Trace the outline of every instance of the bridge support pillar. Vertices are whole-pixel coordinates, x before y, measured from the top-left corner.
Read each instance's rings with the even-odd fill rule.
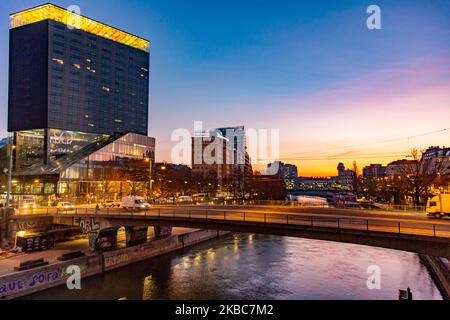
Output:
[[[112,250],[116,249],[117,245],[117,231],[120,227],[112,227],[110,228],[102,229],[98,231],[91,231],[88,233],[89,241],[89,248],[91,252]]]
[[[154,226],[154,233],[156,238],[167,236],[173,235],[172,234],[172,227],[162,226]]]
[[[144,243],[147,241],[148,230],[148,226],[127,226],[125,227],[126,237],[126,241],[127,245],[134,245]]]

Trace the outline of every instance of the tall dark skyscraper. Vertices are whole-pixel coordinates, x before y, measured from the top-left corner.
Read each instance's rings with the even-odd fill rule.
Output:
[[[81,15],[73,13],[52,4],[45,4],[40,6],[15,13],[10,15],[10,37],[8,130],[14,132],[14,159],[12,195],[33,194],[42,202],[62,196],[68,198],[103,199],[107,196],[114,197],[137,191],[125,190],[131,181],[139,187],[141,193],[148,195],[151,188],[150,167],[154,161],[155,139],[148,136],[149,51],[149,41]]]
[[[45,4],[40,6],[15,13],[10,15],[10,37],[8,130],[14,132],[17,146],[17,167],[24,167],[41,163],[49,163],[82,148],[107,136],[132,133],[148,136],[149,51],[149,41],[81,15],[74,14],[53,4]]]
[[[73,19],[75,27],[67,26],[71,19],[71,13],[57,6],[47,4],[10,15],[11,16],[10,43],[10,70],[8,131],[16,131],[34,129],[57,129],[102,134],[111,134],[121,132],[132,132],[147,135],[148,129],[148,111],[149,41],[80,15],[78,21]]]

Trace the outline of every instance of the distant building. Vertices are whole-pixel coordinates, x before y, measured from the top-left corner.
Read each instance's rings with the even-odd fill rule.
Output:
[[[406,174],[406,173],[410,171],[410,167],[418,162],[417,160],[403,159],[399,160],[397,160],[389,163],[386,167],[386,176],[389,177],[401,176]]]
[[[331,185],[331,179],[329,178],[325,178],[305,177],[299,177],[298,180],[298,188],[304,190],[328,190],[332,188]]]
[[[374,178],[378,178],[385,177],[386,175],[386,166],[382,166],[381,164],[370,164],[369,166],[365,166],[363,169],[363,178],[365,179]]]
[[[257,199],[264,200],[285,200],[287,196],[287,192],[285,183],[283,179],[277,176],[269,175],[255,175],[252,180],[252,187],[254,195]]]
[[[232,190],[240,187],[244,187],[246,179],[250,179],[252,175],[252,169],[249,155],[246,150],[246,139],[244,126],[218,128],[203,132],[195,132],[192,141],[192,171],[194,175],[205,180],[209,180],[217,183],[218,191],[228,191],[232,192]]]
[[[423,154],[421,159],[422,169],[428,171],[429,173],[433,172],[437,172],[442,175],[450,175],[450,148],[443,147],[441,148],[438,146],[434,146],[428,148]]]
[[[153,194],[157,197],[171,197],[176,196],[190,192],[191,193],[194,187],[192,177],[192,170],[188,165],[159,162],[154,164],[154,171],[152,176],[153,180]]]
[[[356,174],[353,170],[347,169],[345,167],[343,163],[339,163],[337,167],[338,175],[338,176],[334,178],[334,181],[340,185],[345,187],[348,188],[354,188],[356,179]]]
[[[267,167],[267,172],[269,172],[276,175],[281,178],[285,180],[286,188],[289,190],[296,189],[298,186],[298,170],[296,165],[291,164],[287,164],[280,161],[274,161],[276,162],[269,163]],[[276,171],[276,173],[274,172],[272,171]]]

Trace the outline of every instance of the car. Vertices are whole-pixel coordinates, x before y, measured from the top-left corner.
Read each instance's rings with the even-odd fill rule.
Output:
[[[74,210],[75,207],[72,203],[68,202],[59,202],[58,205],[58,209],[60,209],[66,211],[70,210]]]
[[[37,207],[37,205],[33,202],[23,202],[21,205],[21,209],[29,210],[30,209],[36,209]]]
[[[121,202],[119,201],[111,200],[107,200],[101,205],[105,208],[116,208],[114,207],[120,208],[121,206]]]
[[[193,198],[192,200],[192,197],[188,196],[180,196],[175,200],[180,203],[185,203],[192,202]]]
[[[36,200],[35,196],[29,195],[22,195],[24,196],[19,196],[18,200],[19,202],[19,208],[25,210],[33,210],[37,208]]]

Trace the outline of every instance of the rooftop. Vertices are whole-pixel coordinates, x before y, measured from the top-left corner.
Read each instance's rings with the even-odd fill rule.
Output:
[[[148,51],[150,42],[147,40],[121,30],[81,15],[76,13],[71,12],[61,7],[48,3],[42,5],[21,11],[10,15],[10,27],[11,29],[48,19],[72,26],[95,35],[133,47],[144,51]]]

